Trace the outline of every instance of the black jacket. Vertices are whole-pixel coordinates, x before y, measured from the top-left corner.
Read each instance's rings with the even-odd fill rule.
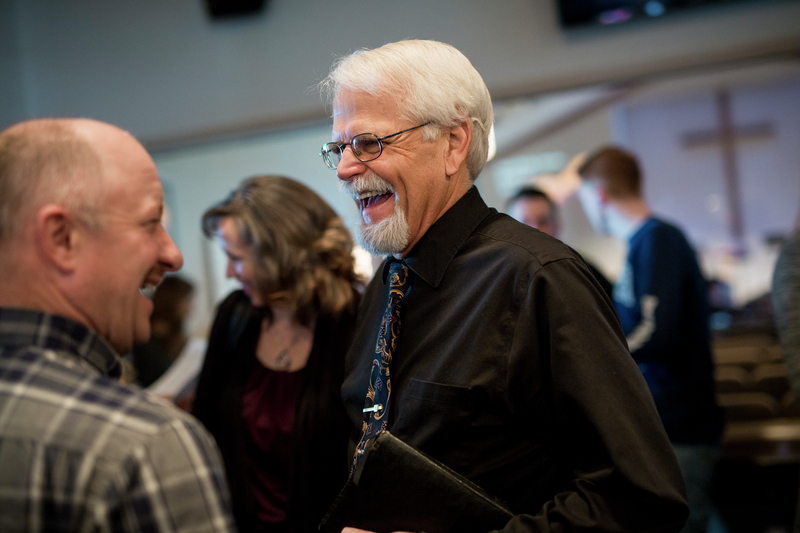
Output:
[[[337,322],[318,318],[312,350],[303,377],[293,431],[294,452],[290,478],[289,507],[287,511],[287,522],[280,531],[302,532],[317,531],[318,523],[346,481],[349,463],[346,450],[348,425],[340,397],[344,356],[352,335],[355,312],[346,312]],[[222,454],[231,491],[235,518],[240,532],[253,531],[256,527],[256,503],[250,488],[245,451],[245,429],[241,414],[243,389],[252,365],[257,364],[255,350],[260,330],[261,316],[242,291],[235,291],[220,304],[210,335],[205,361],[199,378],[193,413],[215,437]]]

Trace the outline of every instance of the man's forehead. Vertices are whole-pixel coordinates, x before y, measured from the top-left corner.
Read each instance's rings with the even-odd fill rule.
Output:
[[[333,105],[333,115],[334,123],[359,119],[377,120],[381,119],[392,120],[399,116],[399,107],[396,98],[389,95],[377,95],[362,91],[341,90],[336,95]]]
[[[523,197],[514,202],[513,207],[521,211],[535,211],[538,213],[550,213],[550,206],[546,199],[539,197],[535,197]]]
[[[129,142],[110,147],[104,153],[105,159],[103,169],[103,177],[110,191],[114,191],[118,194],[128,194],[136,196],[142,199],[141,205],[147,204],[149,209],[159,206],[163,203],[163,186],[156,166],[152,159],[139,143],[131,138]]]

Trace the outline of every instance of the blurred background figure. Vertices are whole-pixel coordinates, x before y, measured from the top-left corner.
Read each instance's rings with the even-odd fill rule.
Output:
[[[559,239],[559,231],[560,227],[558,208],[555,202],[543,191],[536,187],[530,186],[521,189],[512,197],[508,201],[506,205],[506,212],[516,220]],[[592,264],[587,261],[588,266],[606,293],[611,297],[613,287],[610,281]]]
[[[800,400],[800,213],[793,233],[782,249],[774,269],[771,294],[774,316],[791,386],[796,397]]]
[[[782,249],[774,269],[771,296],[774,316],[783,356],[786,366],[786,371],[793,393],[800,400],[800,212],[797,219],[794,232]],[[797,508],[794,525],[794,532],[800,532],[800,502]]]
[[[525,187],[518,191],[508,202],[506,208],[507,213],[520,222],[557,238],[559,231],[558,209],[554,202],[540,189],[533,187]]]
[[[352,237],[332,208],[318,195],[296,181],[281,176],[259,176],[245,180],[228,198],[206,211],[201,222],[207,237],[217,236],[228,258],[227,276],[236,278],[243,288],[230,294],[219,306],[210,335],[207,353],[198,383],[193,412],[216,438],[224,458],[233,497],[235,518],[240,531],[317,531],[317,525],[347,479],[348,421],[340,399],[344,357],[351,338],[362,285],[354,270]]]
[[[192,310],[194,295],[194,285],[182,277],[173,275],[164,278],[156,288],[152,297],[154,309],[150,319],[152,335],[149,341],[143,344],[135,345],[130,355],[130,360],[135,370],[134,382],[144,388],[150,386],[168,370],[187,345],[188,337],[185,332],[185,322]]]
[[[714,469],[719,457],[719,446],[724,424],[722,410],[716,405],[709,321],[708,288],[699,268],[694,251],[679,228],[654,217],[642,194],[642,180],[638,162],[632,154],[615,147],[605,147],[588,156],[578,171],[583,180],[578,191],[578,196],[589,219],[596,231],[628,243],[629,249],[622,275],[614,284],[613,299],[632,355],[638,364],[650,388],[663,423],[677,455],[686,484],[690,513],[684,532],[706,532],[712,507],[710,490]]]

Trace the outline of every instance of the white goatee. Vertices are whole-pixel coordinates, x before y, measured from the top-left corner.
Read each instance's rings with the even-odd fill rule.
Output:
[[[399,253],[406,249],[410,236],[410,229],[405,214],[397,204],[397,196],[393,199],[395,203],[392,215],[377,223],[366,223],[362,217],[356,233],[356,240],[360,246],[375,255],[387,255]],[[391,193],[395,192],[394,188],[372,171],[349,181],[339,180],[339,187],[341,191],[358,201],[368,197]]]

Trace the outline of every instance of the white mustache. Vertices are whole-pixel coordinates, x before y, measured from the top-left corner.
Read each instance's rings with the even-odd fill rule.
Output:
[[[395,189],[386,181],[371,171],[363,175],[348,181],[343,180],[339,180],[339,188],[340,192],[345,193],[355,200],[358,200],[369,197],[389,193],[394,193]]]

